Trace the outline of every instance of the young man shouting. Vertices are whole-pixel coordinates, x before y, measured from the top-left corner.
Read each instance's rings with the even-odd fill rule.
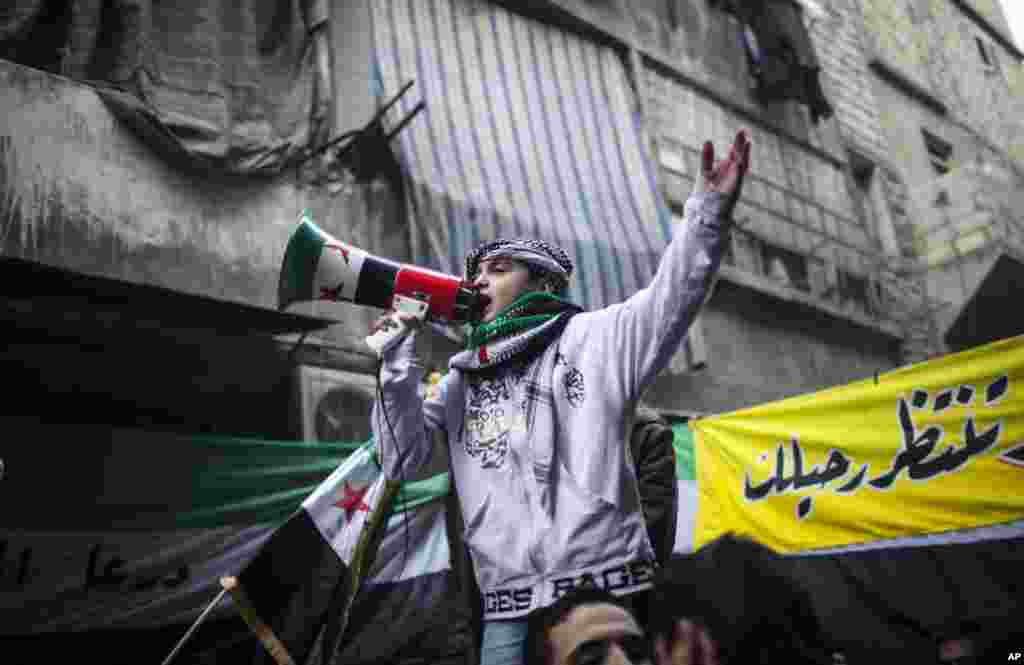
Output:
[[[467,279],[490,301],[469,336],[468,348],[456,354],[435,398],[423,402],[418,391],[424,369],[415,352],[415,331],[382,356],[382,396],[374,406],[372,429],[381,449],[386,474],[408,480],[429,467],[450,466],[466,526],[465,536],[484,604],[482,665],[521,663],[528,613],[547,606],[578,585],[594,585],[624,597],[650,588],[655,566],[627,446],[635,404],[677,350],[709,292],[728,239],[732,213],[749,163],[751,145],[745,131],[740,131],[726,159],[715,165],[711,142],[704,144],[701,174],[651,284],[621,303],[588,313],[562,298],[574,270],[570,258],[559,248],[539,240],[500,240],[485,244],[466,257]],[[410,316],[403,324],[413,330],[417,323]]]

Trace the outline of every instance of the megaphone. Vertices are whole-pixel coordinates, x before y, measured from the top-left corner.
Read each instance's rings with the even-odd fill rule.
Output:
[[[382,258],[339,240],[314,224],[307,209],[303,214],[286,247],[279,280],[278,307],[282,310],[297,302],[320,300],[351,303],[411,314],[434,321],[458,323],[470,321],[484,306],[486,298],[467,286],[461,278],[408,264],[402,264]],[[380,353],[384,348],[368,340],[371,346]]]

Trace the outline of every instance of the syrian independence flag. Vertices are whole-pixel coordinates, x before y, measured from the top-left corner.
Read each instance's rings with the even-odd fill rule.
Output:
[[[303,502],[301,508],[271,536],[264,547],[236,578],[223,580],[243,617],[277,663],[304,663],[315,649],[341,653],[340,662],[362,662],[386,658],[424,637],[432,615],[445,621],[433,634],[449,635],[451,614],[440,606],[448,601],[453,583],[446,526],[445,500],[450,488],[447,474],[404,486],[386,479],[379,469],[371,446],[358,450]],[[459,647],[444,640],[431,648],[438,653]]]
[[[465,650],[469,631],[465,608],[458,607],[446,528],[450,495],[447,474],[393,488],[390,510],[382,510],[388,489],[373,460],[373,444],[278,441],[237,437],[199,436],[88,425],[53,425],[7,420],[8,441],[68,441],[57,461],[49,445],[12,445],[3,451],[10,473],[0,488],[4,505],[19,507],[6,512],[0,539],[0,639],[50,635],[52,640],[111,631],[127,636],[166,631],[166,645],[150,640],[127,649],[139,657],[163,657],[217,594],[225,577],[242,574],[242,589],[260,609],[259,620],[275,627],[299,661],[304,624],[322,625],[343,618],[346,601],[350,608],[337,662],[387,661],[423,648],[440,656]],[[243,647],[261,649],[238,615],[239,605],[224,597],[178,656],[202,660]],[[39,501],[39,477],[53,484],[56,500]],[[287,609],[298,623],[288,624]],[[320,601],[320,591],[335,593]]]
[[[286,441],[179,433],[88,424],[48,424],[29,419],[5,418],[3,456],[8,472],[0,485],[0,503],[6,507],[0,533],[0,638],[76,634],[112,630],[133,634],[190,624],[220,589],[219,578],[240,571],[262,547],[268,538],[333,471],[365,443]],[[225,598],[208,619],[238,621],[230,600]],[[39,498],[43,480],[52,491]]]

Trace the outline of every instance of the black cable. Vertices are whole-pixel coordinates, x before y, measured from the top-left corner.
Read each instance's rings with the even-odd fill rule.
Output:
[[[405,478],[402,469],[408,450],[404,453],[399,449],[398,439],[388,416],[382,387],[381,374],[383,367],[383,360],[379,358],[375,374],[377,397],[382,412],[398,456],[396,468],[399,478],[399,492],[395,499],[399,503],[405,502]],[[403,516],[403,522],[404,544],[402,565],[397,575],[399,579],[407,567],[410,547],[408,516]],[[288,354],[289,360],[294,361],[298,351],[308,335],[308,331],[302,333]],[[381,471],[384,472],[384,455],[382,442],[378,441]],[[342,589],[340,581],[335,590],[336,593]],[[386,534],[387,524],[383,526],[384,531],[381,538]],[[324,654],[326,658],[326,645]]]
[[[378,361],[376,376],[377,399],[383,416],[388,428],[397,458],[396,469],[400,485],[395,500],[400,504],[405,502],[405,491],[406,483],[403,470],[406,455],[408,450],[404,453],[400,450],[398,440],[388,415],[383,393],[381,377],[383,366],[383,358]],[[399,579],[405,571],[407,565],[410,546],[409,537],[409,515],[404,515],[403,520],[403,527],[404,541],[402,565],[397,576]],[[384,470],[384,459],[383,442],[377,441],[380,448],[380,457],[382,473]],[[384,528],[386,533],[387,524]]]

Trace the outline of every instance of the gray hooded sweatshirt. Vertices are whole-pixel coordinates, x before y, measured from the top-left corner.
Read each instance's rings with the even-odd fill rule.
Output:
[[[590,583],[622,595],[650,588],[656,560],[645,529],[635,472],[627,445],[637,401],[678,348],[708,294],[726,244],[727,226],[720,218],[721,194],[692,194],[651,283],[625,301],[593,312],[564,313],[534,329],[455,354],[434,398],[423,400],[419,390],[425,369],[415,355],[415,332],[383,355],[382,397],[373,407],[372,430],[381,447],[385,474],[407,481],[450,468],[463,512],[465,536],[484,601],[484,620],[516,618],[548,605],[573,587]]]

